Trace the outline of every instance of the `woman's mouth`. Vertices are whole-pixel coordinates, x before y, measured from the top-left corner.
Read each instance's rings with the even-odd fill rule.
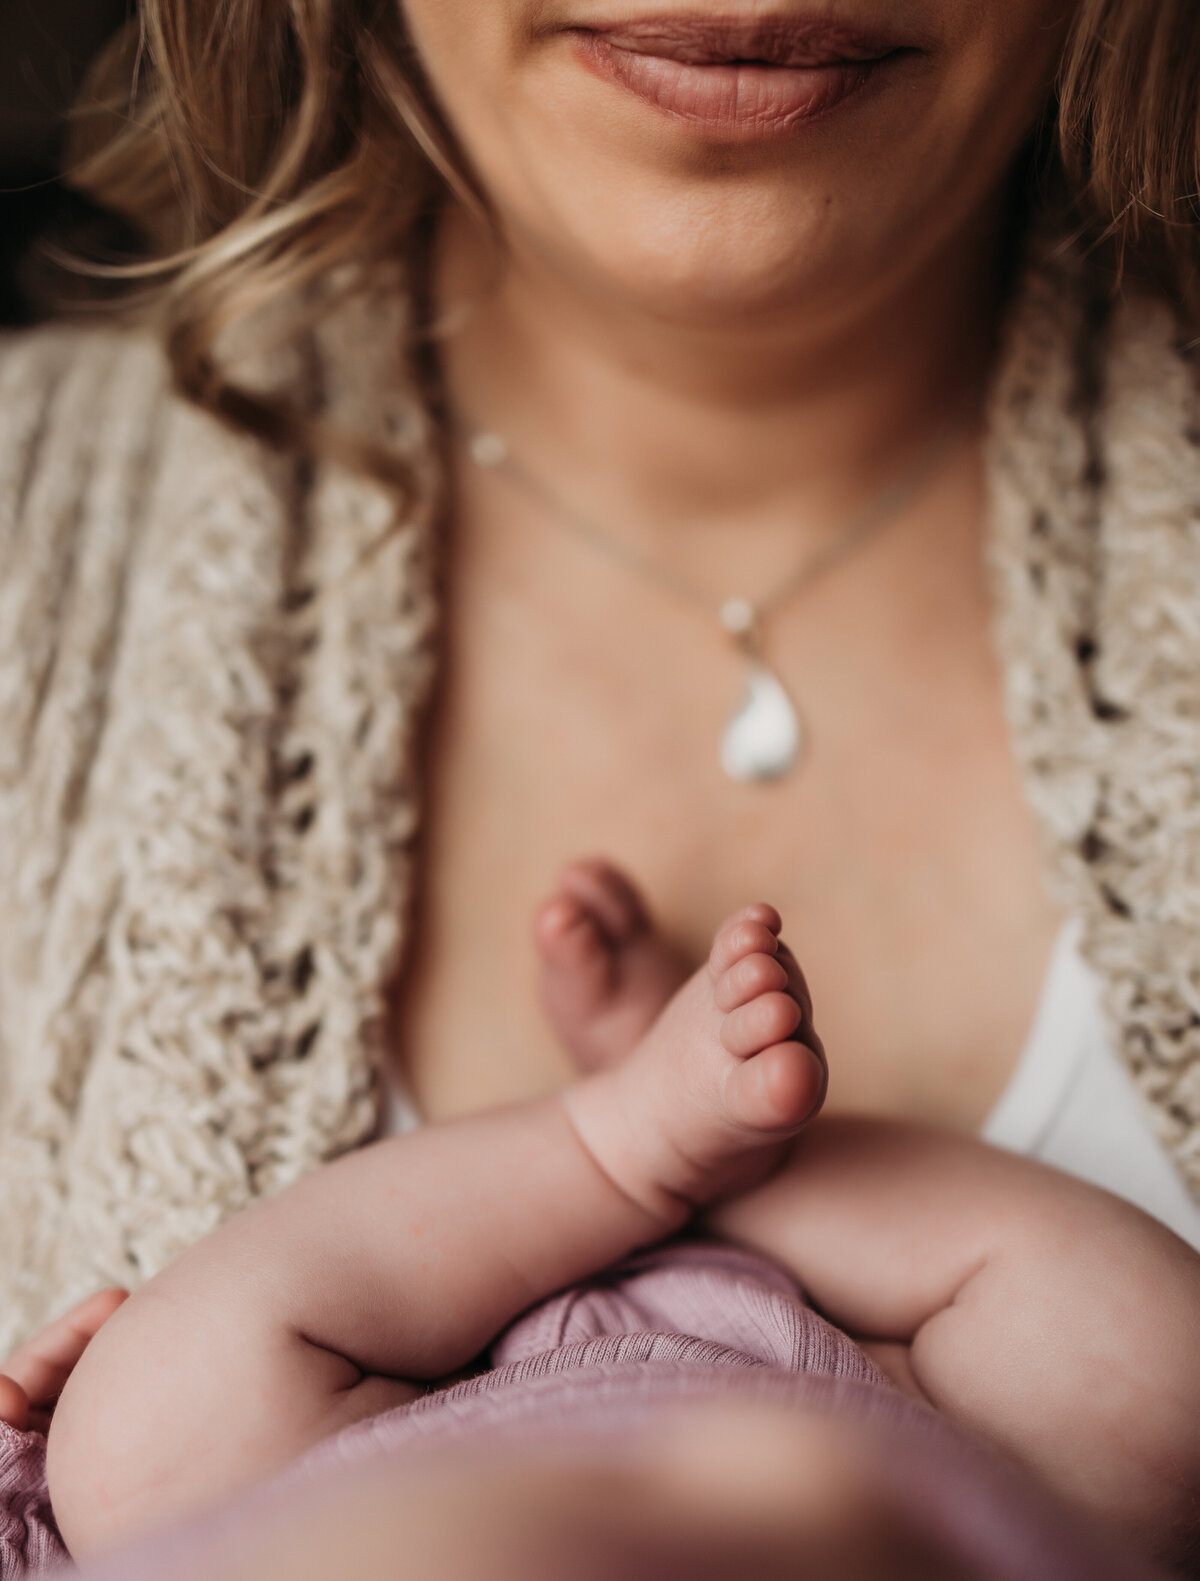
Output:
[[[894,38],[822,19],[779,16],[750,19],[658,15],[619,23],[571,27],[578,60],[598,76],[628,90],[661,111],[739,142],[774,136],[831,111],[899,59],[913,52],[911,46]]]

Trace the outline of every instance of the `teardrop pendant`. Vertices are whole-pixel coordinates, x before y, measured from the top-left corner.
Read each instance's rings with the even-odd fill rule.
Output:
[[[720,759],[722,768],[728,777],[737,782],[774,780],[786,775],[799,761],[803,745],[803,732],[798,715],[780,680],[761,663],[752,662],[748,670],[746,695],[728,722],[721,740]]]

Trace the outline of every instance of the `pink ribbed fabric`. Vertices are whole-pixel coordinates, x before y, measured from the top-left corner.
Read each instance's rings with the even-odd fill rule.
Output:
[[[807,1306],[794,1280],[764,1259],[717,1243],[678,1241],[630,1259],[618,1269],[600,1275],[549,1300],[518,1319],[493,1345],[491,1359],[497,1367],[544,1358],[566,1346],[604,1336],[653,1335],[658,1342],[650,1351],[657,1360],[700,1360],[697,1341],[736,1354],[738,1364],[762,1364],[794,1372],[852,1378],[883,1385],[884,1377],[856,1345]]]
[[[331,1477],[353,1474],[353,1466],[387,1460],[399,1480],[418,1458],[535,1446],[583,1459],[621,1444],[682,1403],[703,1399],[767,1399],[822,1413],[857,1418],[876,1439],[896,1491],[923,1525],[981,1581],[1164,1581],[1161,1573],[1084,1528],[1012,1466],[891,1386],[855,1344],[810,1309],[790,1277],[757,1257],[712,1244],[681,1242],[654,1250],[543,1303],[515,1322],[493,1345],[491,1369],[354,1427],[319,1446],[281,1476],[223,1509],[79,1572],[81,1581],[171,1581],[176,1576],[219,1578],[257,1517],[314,1499]],[[6,1547],[0,1581],[13,1581],[60,1556],[45,1500],[42,1459],[30,1436],[9,1433],[0,1450],[9,1453],[10,1526],[29,1532]]]
[[[45,1478],[45,1440],[40,1434],[19,1432],[0,1422],[0,1581],[50,1569],[66,1557],[51,1513]]]

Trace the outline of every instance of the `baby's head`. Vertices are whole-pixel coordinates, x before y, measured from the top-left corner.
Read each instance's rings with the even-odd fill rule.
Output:
[[[344,1467],[305,1493],[262,1503],[254,1516],[213,1529],[186,1558],[175,1545],[170,1572],[176,1581],[256,1581],[285,1574],[291,1581],[326,1581],[330,1575],[351,1575],[361,1581],[521,1581],[817,1581],[961,1581],[991,1574],[897,1494],[895,1482],[865,1426],[761,1400],[718,1400],[667,1407],[653,1425],[629,1434],[573,1443],[527,1440],[519,1447],[460,1446]],[[131,1567],[126,1557],[120,1574],[129,1581],[158,1573],[153,1562]],[[102,1566],[94,1581],[110,1581]]]
[[[837,1421],[761,1403],[723,1401],[672,1409],[648,1431],[562,1452],[540,1447],[518,1456],[460,1459],[430,1472],[418,1519],[421,1568],[413,1568],[408,1505],[403,1516],[409,1581],[614,1581],[782,1581],[786,1578],[843,1581],[880,1577],[933,1581],[967,1574],[956,1565],[944,1564],[905,1518],[878,1495],[876,1470]],[[378,1581],[393,1573],[380,1563]]]

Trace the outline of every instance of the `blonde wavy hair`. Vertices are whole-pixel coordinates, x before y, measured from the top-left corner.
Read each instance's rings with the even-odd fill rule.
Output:
[[[74,185],[140,228],[155,254],[138,272],[158,282],[155,295],[177,384],[191,400],[276,446],[329,453],[403,483],[394,463],[283,400],[243,388],[221,368],[215,349],[223,332],[273,302],[295,303],[295,327],[329,309],[338,292],[360,288],[380,269],[416,259],[440,204],[451,191],[489,222],[487,204],[440,114],[403,28],[400,0],[141,0],[140,13],[100,60],[75,128],[68,173]],[[1114,289],[1123,274],[1134,275],[1173,301],[1192,331],[1200,327],[1200,34],[1193,0],[1080,0],[1053,96],[1029,168],[1030,182],[1051,189],[1106,262]]]

